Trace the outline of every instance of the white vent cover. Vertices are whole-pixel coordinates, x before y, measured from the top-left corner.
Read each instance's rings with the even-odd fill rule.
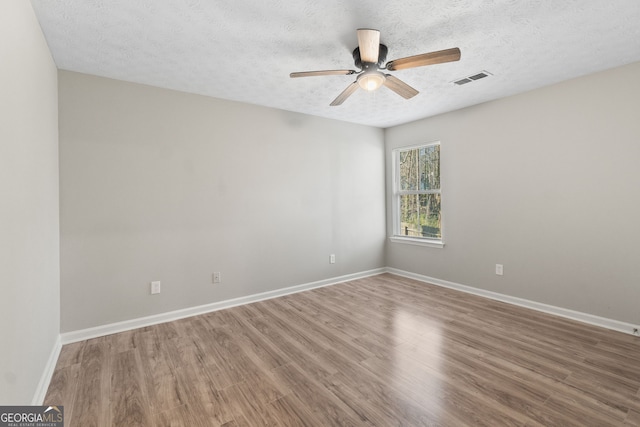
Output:
[[[453,81],[452,83],[456,84],[457,85],[462,85],[473,82],[474,81],[479,80],[492,75],[492,74],[487,71],[482,71],[478,72],[466,77],[461,78]]]

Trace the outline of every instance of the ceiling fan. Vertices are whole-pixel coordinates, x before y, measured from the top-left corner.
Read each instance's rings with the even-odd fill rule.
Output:
[[[361,71],[349,70],[333,70],[294,72],[290,74],[290,78],[333,75],[348,75],[357,74],[356,80],[347,87],[330,105],[335,106],[340,105],[359,88],[369,91],[374,91],[383,85],[395,92],[406,99],[411,98],[419,93],[418,91],[394,76],[385,73],[381,70],[393,71],[448,62],[459,61],[461,54],[459,47],[402,58],[390,61],[382,66],[386,59],[388,47],[380,43],[380,31],[373,29],[357,29],[358,45],[353,52],[354,64]]]

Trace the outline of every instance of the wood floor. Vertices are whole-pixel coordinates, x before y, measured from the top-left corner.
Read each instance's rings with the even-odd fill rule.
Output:
[[[64,405],[66,426],[463,426],[597,426],[640,425],[640,338],[591,326],[387,274],[64,346],[44,403]]]

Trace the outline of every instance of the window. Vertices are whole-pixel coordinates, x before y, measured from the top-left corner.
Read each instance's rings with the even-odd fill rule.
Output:
[[[396,149],[393,153],[394,180],[393,187],[394,232],[391,240],[395,242],[403,242],[431,246],[442,247],[441,187],[440,182],[440,142],[415,147]]]

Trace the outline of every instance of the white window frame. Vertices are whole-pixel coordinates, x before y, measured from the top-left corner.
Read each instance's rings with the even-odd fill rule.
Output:
[[[405,236],[400,229],[400,196],[410,194],[440,194],[442,199],[442,175],[440,178],[440,189],[436,190],[422,190],[400,191],[400,169],[399,164],[400,156],[399,152],[422,148],[436,145],[440,145],[440,162],[442,162],[442,146],[439,140],[434,142],[424,143],[409,146],[399,147],[392,150],[392,208],[393,234],[389,238],[391,242],[438,248],[444,248],[444,217],[441,210],[441,238],[437,239],[425,237]]]

